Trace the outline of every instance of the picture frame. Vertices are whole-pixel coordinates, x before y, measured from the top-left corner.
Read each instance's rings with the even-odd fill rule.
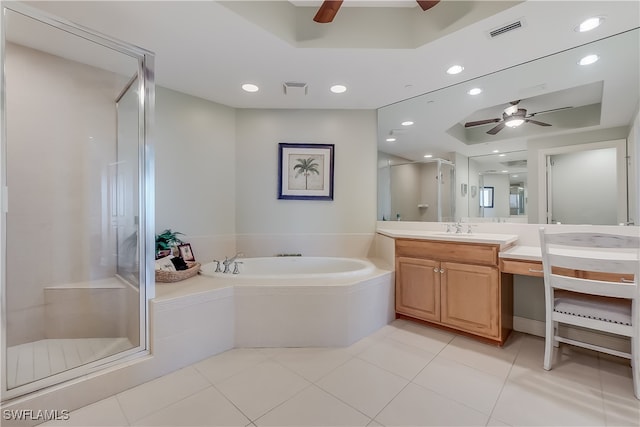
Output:
[[[334,188],[334,144],[290,143],[279,143],[278,156],[278,199],[293,200],[333,200]]]
[[[193,251],[190,244],[188,243],[184,244],[178,245],[178,249],[180,257],[185,261],[189,261],[193,262],[195,261],[195,257],[193,253]]]

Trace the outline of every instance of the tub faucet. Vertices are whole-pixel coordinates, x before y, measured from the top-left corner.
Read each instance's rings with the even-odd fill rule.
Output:
[[[224,269],[223,273],[230,273],[230,265],[234,263],[238,257],[241,257],[245,255],[241,252],[237,252],[233,257],[229,259],[230,258],[225,257],[225,260],[223,261]]]

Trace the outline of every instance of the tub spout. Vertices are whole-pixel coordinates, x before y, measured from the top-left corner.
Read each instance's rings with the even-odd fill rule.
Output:
[[[224,269],[223,273],[230,273],[230,265],[234,263],[235,262],[237,258],[242,257],[245,255],[241,252],[237,252],[233,257],[229,259],[230,258],[225,257],[225,260],[223,261]]]

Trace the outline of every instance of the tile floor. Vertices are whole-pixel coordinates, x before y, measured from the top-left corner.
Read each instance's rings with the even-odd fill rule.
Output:
[[[544,341],[540,338],[514,332],[504,348],[498,348],[435,329],[399,320],[347,348],[304,348],[234,349],[73,412],[67,422],[49,422],[42,425],[105,426],[486,426],[524,425],[547,426],[595,426],[640,425],[640,402],[633,397],[630,368],[623,363],[563,346],[557,356],[554,369],[548,372],[542,369]]]

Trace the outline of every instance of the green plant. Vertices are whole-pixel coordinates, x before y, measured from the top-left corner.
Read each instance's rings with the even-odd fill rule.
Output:
[[[180,232],[175,232],[170,229],[166,229],[162,233],[155,235],[156,249],[156,253],[165,250],[170,250],[179,244],[182,244],[183,242],[177,235],[185,235]]]

